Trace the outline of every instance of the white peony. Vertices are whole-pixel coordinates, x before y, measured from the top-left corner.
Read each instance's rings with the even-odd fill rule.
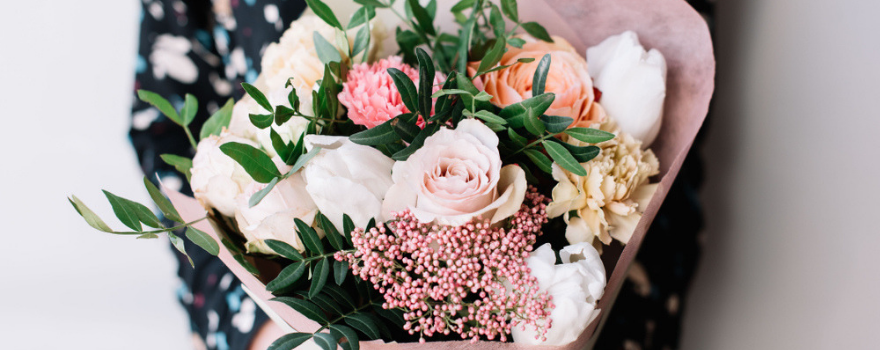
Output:
[[[305,137],[306,147],[308,151],[317,146],[323,147],[321,151],[305,165],[302,171],[306,184],[306,190],[311,196],[322,213],[340,230],[343,226],[343,214],[348,214],[356,226],[364,228],[373,217],[379,222],[383,221],[381,210],[382,202],[392,182],[391,173],[394,161],[374,148],[353,143],[346,137],[309,135]]]
[[[594,86],[602,92],[601,103],[608,115],[616,119],[623,131],[642,141],[644,147],[650,146],[660,130],[666,89],[667,66],[663,55],[656,49],[646,51],[640,43],[637,34],[631,31],[627,31],[621,34],[609,37],[598,45],[590,48],[586,52],[590,75],[594,80]]]
[[[200,141],[197,147],[197,151],[193,161],[190,184],[196,199],[206,208],[215,208],[222,214],[230,217],[234,215],[235,205],[235,199],[253,180],[239,164],[220,150],[219,146],[225,143],[232,142],[247,144],[256,147],[255,143],[250,140],[236,136],[224,131],[219,136],[213,135]]]
[[[390,213],[410,209],[419,221],[452,226],[462,225],[475,218],[484,218],[496,223],[513,215],[520,209],[527,187],[524,171],[517,165],[502,166],[498,145],[498,136],[482,122],[472,119],[467,119],[460,122],[456,129],[442,129],[426,139],[423,146],[409,157],[407,161],[401,161],[394,164],[393,175],[394,184],[388,192],[383,205],[383,214],[387,219]]]
[[[548,292],[555,307],[550,312],[551,326],[546,334],[546,342],[536,338],[539,335],[534,326],[517,326],[512,329],[513,342],[535,345],[565,345],[577,339],[599,312],[596,308],[596,304],[603,294],[606,283],[604,267],[600,259],[598,251],[588,243],[580,243],[563,248],[559,253],[563,264],[555,265],[556,257],[549,244],[545,244],[535,250],[527,260],[532,275],[538,278],[539,292]]]
[[[296,234],[294,218],[300,219],[310,226],[314,223],[317,208],[305,188],[305,183],[300,173],[297,173],[281,181],[254,207],[249,207],[249,200],[253,194],[265,188],[266,184],[252,183],[236,199],[235,217],[240,230],[247,241],[245,245],[249,253],[255,253],[276,254],[263,242],[268,239],[283,241],[301,252],[305,247]]]

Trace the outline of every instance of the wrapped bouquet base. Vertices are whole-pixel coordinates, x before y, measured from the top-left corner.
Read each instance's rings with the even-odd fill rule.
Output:
[[[669,190],[708,111],[708,105],[714,89],[715,63],[710,35],[704,19],[683,0],[530,0],[519,2],[519,12],[524,21],[541,21],[548,31],[566,39],[580,52],[599,43],[606,38],[629,30],[636,32],[644,47],[663,51],[668,69],[663,125],[652,147],[660,163],[657,188],[643,212],[634,232],[622,250],[608,250],[603,258],[610,273],[604,295],[598,303],[599,315],[574,342],[564,346],[528,346],[516,343],[453,341],[422,343],[385,343],[381,341],[361,341],[360,347],[367,349],[581,349],[592,347],[623,283],[628,269],[638,251],[646,232]],[[222,245],[219,256],[271,316],[284,328],[304,332],[312,332],[320,329],[319,325],[283,303],[269,300],[274,297],[265,286],[280,270],[269,261],[254,261],[260,271],[260,279],[244,268]],[[188,222],[204,216],[205,211],[196,200],[171,192],[169,196],[184,220]],[[194,225],[220,241],[219,235],[207,221]]]

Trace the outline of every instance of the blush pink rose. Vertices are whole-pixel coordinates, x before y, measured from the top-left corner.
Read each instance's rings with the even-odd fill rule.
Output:
[[[527,187],[524,171],[517,165],[502,166],[498,145],[499,140],[495,133],[481,122],[473,119],[467,119],[460,122],[456,129],[442,129],[426,139],[424,145],[406,160],[395,162],[392,173],[393,184],[386,194],[383,205],[383,217],[390,218],[392,213],[410,209],[419,221],[459,227],[472,219],[488,219],[495,223],[510,217],[520,209]]]
[[[338,97],[341,104],[345,106],[348,112],[348,117],[356,124],[372,128],[398,115],[411,112],[405,107],[400,94],[386,69],[393,68],[399,69],[418,85],[419,74],[418,70],[402,62],[402,58],[398,56],[392,56],[371,64],[363,63],[354,65],[347,75],[343,88]],[[445,77],[437,73],[433,83],[435,92],[439,90]],[[420,116],[419,126],[423,126],[423,121]]]

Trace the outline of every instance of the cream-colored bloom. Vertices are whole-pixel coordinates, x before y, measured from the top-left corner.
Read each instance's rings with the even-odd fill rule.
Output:
[[[252,141],[231,134],[224,130],[219,136],[213,135],[200,141],[197,147],[197,151],[193,161],[190,183],[194,196],[204,207],[217,209],[221,214],[231,217],[234,213],[235,205],[235,199],[248,185],[254,181],[240,165],[221,151],[219,147],[223,144],[230,142],[241,143],[256,146]]]
[[[596,158],[582,164],[587,171],[587,175],[582,177],[571,173],[554,164],[552,174],[557,183],[552,192],[552,201],[547,208],[548,215],[552,218],[563,216],[568,225],[565,235],[569,243],[587,242],[592,243],[597,239],[605,244],[610,244],[613,238],[625,244],[629,241],[645,207],[656,189],[656,184],[648,184],[648,178],[659,173],[659,162],[651,150],[641,150],[641,143],[630,135],[620,131],[612,119],[601,125],[601,129],[615,133],[618,137],[597,145],[602,151]],[[581,147],[587,144],[569,137],[568,142]],[[578,216],[571,216],[571,211],[575,211]]]
[[[623,131],[642,141],[644,148],[651,144],[660,130],[666,89],[667,66],[663,55],[655,48],[647,52],[639,42],[638,35],[630,30],[618,35],[611,36],[598,45],[588,49],[586,53],[590,68],[589,74],[593,77],[595,86],[602,92],[601,103],[608,114],[615,119]]]
[[[266,245],[265,240],[272,239],[285,242],[300,251],[304,251],[304,245],[299,239],[294,228],[296,218],[302,220],[309,225],[313,224],[318,209],[305,189],[305,182],[299,172],[281,181],[254,207],[250,207],[248,202],[252,195],[267,186],[255,182],[248,186],[236,199],[235,217],[240,230],[246,239],[245,247],[249,253],[255,253],[276,254]]]

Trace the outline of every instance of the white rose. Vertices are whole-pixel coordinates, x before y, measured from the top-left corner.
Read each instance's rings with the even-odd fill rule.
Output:
[[[240,230],[246,239],[246,248],[249,253],[255,253],[276,254],[265,244],[264,240],[271,239],[282,241],[301,251],[305,250],[296,233],[294,219],[300,219],[310,226],[314,224],[317,208],[305,188],[305,184],[299,172],[281,181],[254,207],[249,207],[249,200],[254,193],[266,187],[266,184],[252,183],[236,199],[235,217]]]
[[[444,128],[425,140],[425,144],[405,161],[398,162],[394,165],[393,174],[394,185],[389,190],[383,205],[383,215],[388,219],[389,213],[410,209],[419,221],[454,226],[462,225],[474,218],[486,218],[495,223],[510,217],[518,211],[524,199],[527,186],[524,171],[517,165],[502,166],[498,145],[499,140],[495,133],[481,122],[473,119],[467,119],[460,122],[455,130]]]
[[[348,214],[357,227],[365,227],[371,219],[375,218],[378,222],[382,222],[381,207],[387,191],[392,184],[391,171],[395,161],[373,148],[353,143],[346,137],[309,135],[305,137],[306,148],[310,150],[316,146],[322,147],[321,151],[307,163],[302,171],[306,184],[306,189],[322,213],[338,228],[342,228],[343,214]]]
[[[533,325],[512,327],[512,336],[515,343],[538,345],[565,345],[577,339],[599,312],[594,306],[603,295],[606,282],[605,277],[605,269],[595,248],[586,242],[564,247],[559,253],[563,264],[555,265],[555,254],[549,244],[545,244],[535,250],[527,260],[532,275],[538,279],[539,292],[546,292],[551,296],[554,307],[548,317],[552,320],[551,326],[545,335],[547,340],[535,339],[539,335]]]
[[[608,115],[616,119],[622,130],[643,142],[643,147],[650,145],[656,137],[660,129],[666,90],[667,67],[663,56],[656,48],[647,52],[639,42],[637,34],[631,31],[627,31],[621,34],[609,37],[598,45],[590,48],[586,51],[590,74],[594,80],[594,86],[602,92],[601,103]]]
[[[242,143],[257,147],[255,143],[249,140],[236,136],[225,131],[219,136],[213,135],[199,142],[193,162],[190,184],[195,196],[204,207],[216,209],[225,216],[233,216],[235,209],[235,199],[253,180],[239,164],[220,150],[219,146],[228,142]]]

